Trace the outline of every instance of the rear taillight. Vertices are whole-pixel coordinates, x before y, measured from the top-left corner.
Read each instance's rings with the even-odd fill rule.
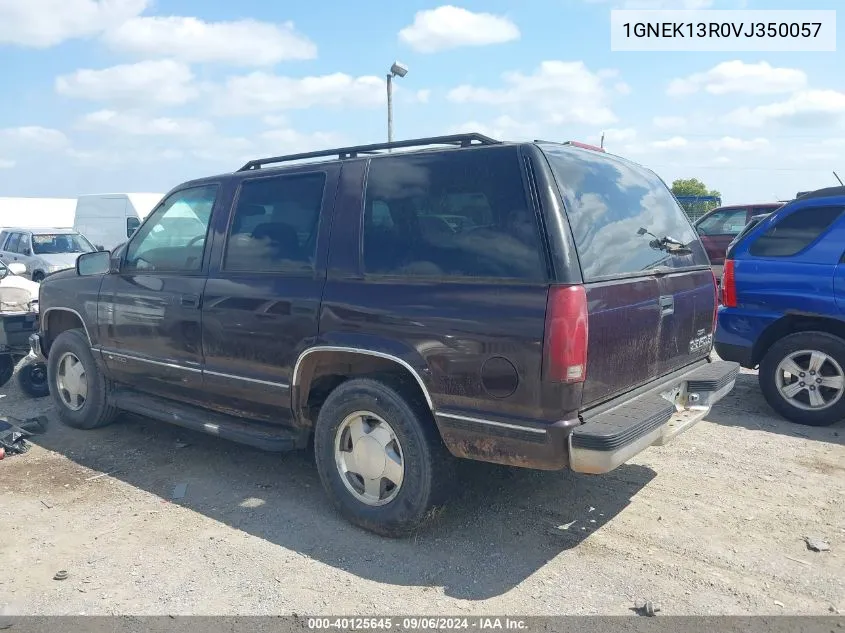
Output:
[[[718,281],[715,274],[711,267],[711,274],[713,279],[714,297],[714,305],[712,325],[712,333],[715,333],[717,326],[717,320],[718,308],[720,300],[720,289]]]
[[[586,378],[588,335],[588,316],[586,290],[582,285],[551,287],[548,294],[545,329],[544,350],[545,361],[544,376],[548,381],[571,383],[583,382]]]
[[[722,296],[722,304],[727,307],[737,307],[737,298],[735,276],[735,264],[734,260],[728,259],[724,261],[723,273],[721,282]]]

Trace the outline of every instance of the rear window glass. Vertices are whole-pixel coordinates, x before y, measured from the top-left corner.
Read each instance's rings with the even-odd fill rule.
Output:
[[[369,274],[410,277],[461,278],[492,278],[543,281],[546,276],[545,262],[534,211],[526,199],[516,148],[496,148],[376,158],[371,161],[366,188],[363,259],[365,272]]]
[[[827,207],[810,207],[799,210],[792,213],[778,222],[755,240],[750,249],[751,255],[759,257],[787,257],[795,255],[809,246],[836,221],[845,208],[837,205]]]
[[[707,265],[709,261],[690,222],[663,181],[652,172],[620,158],[594,151],[587,151],[558,146],[542,145],[562,195],[574,237],[585,281],[590,281],[622,275],[644,273],[659,267],[680,268],[696,265]],[[689,247],[691,254],[673,253],[666,240]]]

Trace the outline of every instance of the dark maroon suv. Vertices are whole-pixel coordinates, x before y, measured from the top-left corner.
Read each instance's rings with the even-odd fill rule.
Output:
[[[539,469],[607,473],[653,444],[663,444],[698,421],[734,386],[738,365],[710,360],[716,303],[715,281],[700,239],[662,180],[646,168],[587,146],[543,142],[505,143],[472,133],[253,160],[236,172],[184,183],[170,192],[122,248],[80,256],[76,269],[53,274],[41,284],[41,332],[33,337],[33,351],[47,356],[50,390],[62,421],[85,430],[109,423],[122,410],[273,451],[313,448],[320,477],[331,500],[350,521],[382,534],[397,535],[416,529],[452,488],[454,457]]]

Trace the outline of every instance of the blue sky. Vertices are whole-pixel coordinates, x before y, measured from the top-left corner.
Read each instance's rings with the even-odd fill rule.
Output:
[[[399,138],[476,130],[509,140],[537,138],[596,142],[605,131],[607,149],[652,167],[666,180],[695,176],[722,192],[726,203],[790,198],[798,191],[834,184],[832,169],[845,178],[845,80],[842,35],[837,36],[837,53],[648,53],[610,52],[609,20],[611,8],[836,9],[839,0],[534,0],[525,3],[469,0],[451,5],[422,1],[281,3],[253,0],[0,0],[0,196],[72,196],[109,191],[165,191],[185,179],[235,169],[248,158],[386,138],[384,75],[395,58],[410,66],[409,74],[395,83],[395,136]]]

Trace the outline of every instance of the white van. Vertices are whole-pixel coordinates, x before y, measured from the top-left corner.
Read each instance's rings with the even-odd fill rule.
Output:
[[[94,194],[80,196],[77,201],[73,228],[98,247],[107,250],[111,250],[128,239],[146,217],[157,205],[164,194],[146,193],[121,193],[119,194]]]

